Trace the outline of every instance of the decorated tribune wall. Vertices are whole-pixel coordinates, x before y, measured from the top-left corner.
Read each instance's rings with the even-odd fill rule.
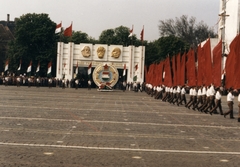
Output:
[[[127,73],[126,82],[132,82],[136,79],[137,82],[144,82],[144,75],[145,53],[145,47],[143,46],[136,47],[134,46],[123,47],[122,45],[117,45],[95,44],[95,45],[87,43],[83,43],[79,44],[58,42],[57,58],[56,71],[56,77],[61,79],[64,75],[65,78],[71,80],[76,76],[74,68],[79,67],[89,67],[90,63],[92,63],[92,69],[102,64],[104,66],[105,64],[110,65],[117,69],[124,69],[124,65],[126,64],[126,69]],[[123,77],[121,73],[119,73],[119,77]]]

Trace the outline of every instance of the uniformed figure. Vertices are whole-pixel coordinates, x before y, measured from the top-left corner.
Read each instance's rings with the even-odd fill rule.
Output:
[[[192,88],[192,100],[187,106],[189,110],[192,105],[193,107],[192,109],[196,110],[195,109],[194,107],[195,105],[197,101],[197,94],[196,87]]]
[[[197,92],[197,103],[193,106],[193,110],[195,110],[196,107],[197,109],[199,104],[203,104],[202,95],[202,87],[199,87],[198,91]]]
[[[65,81],[66,83],[65,79],[62,79],[62,89],[65,89],[65,83],[66,85]]]
[[[122,89],[124,93],[126,89],[126,84],[127,86],[126,81],[123,81],[122,85]]]
[[[209,108],[210,109],[211,109],[215,107],[214,98],[215,100],[215,90],[213,85],[211,85],[209,89],[209,100],[208,107],[207,105],[204,109],[204,112],[207,113]]]
[[[231,88],[230,87],[229,92],[227,95],[227,101],[229,109],[228,111],[224,113],[224,114],[225,119],[227,115],[230,114],[230,119],[234,119],[233,112],[233,99],[234,101],[233,89]]]
[[[6,76],[5,78],[4,76],[5,86],[8,86],[9,79],[10,78]]]
[[[28,81],[28,87],[31,87],[32,79],[30,76],[27,81]]]
[[[202,104],[198,109],[199,110],[202,112],[205,112],[206,114],[206,112],[205,108],[208,107],[208,106],[210,102],[210,87],[209,85],[206,91],[206,99],[204,103],[203,102],[203,106]]]
[[[48,87],[51,88],[52,86],[52,78],[49,78],[48,81]]]
[[[91,90],[91,80],[88,80],[88,90]]]
[[[217,113],[216,109],[219,108],[220,114],[223,115],[222,107],[221,102],[222,90],[221,92],[220,88],[216,88],[216,92],[217,90],[215,97],[216,101],[215,99],[216,104],[214,108],[210,111],[209,112],[212,116],[212,113],[216,113],[215,114]]]
[[[184,86],[182,86],[181,91],[181,99],[177,104],[178,106],[183,104],[182,103],[183,101],[186,106],[187,103],[186,98],[185,93],[186,95],[186,91]]]
[[[191,87],[189,91],[189,100],[187,104],[186,103],[185,107],[190,108],[188,107],[190,103],[191,104],[193,100],[193,88]]]
[[[78,89],[79,84],[79,80],[77,79],[75,79],[75,89]]]
[[[36,86],[39,87],[41,82],[40,78],[38,77],[36,80]]]
[[[19,75],[16,80],[17,87],[20,87],[21,79],[21,77]]]

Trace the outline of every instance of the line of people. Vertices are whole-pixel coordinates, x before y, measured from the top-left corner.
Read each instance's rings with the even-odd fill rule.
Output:
[[[230,119],[234,119],[233,111],[234,97],[238,95],[238,109],[239,107],[238,116],[238,122],[240,122],[240,90],[233,90],[231,87],[228,91],[227,98],[227,102],[229,110],[227,112],[223,112],[222,107],[222,103],[221,99],[223,94],[223,88],[221,87],[214,87],[214,85],[195,87],[181,86],[167,87],[163,85],[156,86],[152,86],[152,85],[147,83],[145,86],[145,90],[148,95],[150,95],[156,99],[160,99],[164,102],[169,102],[170,104],[183,105],[188,109],[197,110],[204,113],[208,114],[218,114],[222,115],[226,118],[227,115],[230,115]],[[187,102],[186,98],[186,95],[187,91],[189,94],[189,99]]]
[[[23,75],[19,75],[21,76],[0,76],[0,84],[2,84],[6,86],[11,85],[16,85],[17,87],[21,86],[25,86],[32,87],[30,86],[43,87],[60,87],[64,89],[65,88],[74,88],[78,89],[80,87],[91,88],[93,82],[84,80],[76,79],[77,78],[70,80],[62,78],[60,79],[52,77],[30,77]]]

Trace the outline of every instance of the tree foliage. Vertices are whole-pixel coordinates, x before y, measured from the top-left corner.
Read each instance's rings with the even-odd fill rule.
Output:
[[[49,61],[52,61],[54,67],[56,60],[56,39],[55,32],[56,24],[49,19],[48,14],[38,14],[32,13],[34,14],[30,14],[22,15],[16,22],[15,34],[15,38],[9,45],[8,58],[10,62],[10,66],[9,68],[11,72],[16,72],[19,65],[20,60],[22,60],[21,70],[20,73],[26,73],[27,68],[31,60],[32,62],[32,74],[34,73],[33,71],[36,70],[38,62],[41,61],[41,69],[40,71],[44,77],[47,71],[47,65]],[[55,68],[52,68],[54,72]]]
[[[129,37],[129,33],[130,29],[128,27],[120,26],[114,29],[109,29],[102,31],[101,35],[99,37],[99,43],[104,44],[108,44],[108,45],[112,44],[119,45],[127,46],[132,45],[139,46],[141,43],[141,41],[137,39],[136,35],[134,33],[132,37]]]
[[[178,54],[179,52],[182,53],[189,49],[189,45],[185,42],[179,38],[174,36],[168,36],[166,37],[162,37],[157,40],[153,42],[148,43],[146,47],[145,58],[146,56],[145,63],[147,65],[149,65],[155,62],[159,62],[160,60],[164,60],[168,55],[171,56]]]
[[[197,46],[197,44],[205,40],[209,37],[216,37],[216,35],[213,30],[213,29],[210,28],[202,21],[198,23],[196,23],[196,19],[197,18],[193,17],[188,18],[188,16],[184,15],[179,18],[176,17],[175,20],[171,19],[169,19],[165,21],[164,20],[160,20],[159,28],[160,36],[166,36],[173,35],[180,38],[186,42],[191,45]]]

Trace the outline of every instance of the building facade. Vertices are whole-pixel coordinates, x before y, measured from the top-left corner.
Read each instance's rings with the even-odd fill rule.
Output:
[[[131,46],[125,47],[121,45],[94,44],[87,43],[75,44],[71,42],[69,43],[58,42],[57,58],[56,71],[56,78],[63,78],[70,80],[76,78],[78,72],[78,68],[87,68],[91,65],[92,72],[91,79],[96,83],[94,84],[99,85],[99,82],[104,82],[105,79],[111,78],[113,83],[116,83],[119,79],[123,77],[124,65],[126,68],[126,75],[125,81],[130,82],[136,81],[139,82],[144,82],[144,75],[145,53],[145,46],[138,46],[140,47]]]

